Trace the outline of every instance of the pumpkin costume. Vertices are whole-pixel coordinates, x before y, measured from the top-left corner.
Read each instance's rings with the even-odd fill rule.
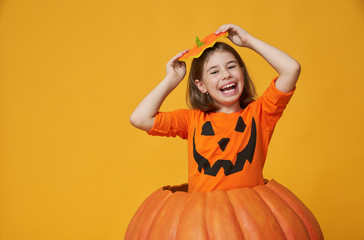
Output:
[[[291,192],[286,188],[273,180],[269,181],[263,179],[262,171],[265,161],[268,147],[276,124],[295,90],[286,94],[279,91],[275,86],[276,77],[262,96],[248,105],[245,109],[231,114],[211,112],[207,113],[199,110],[186,109],[169,112],[160,112],[156,115],[154,127],[147,133],[151,135],[179,137],[188,141],[188,166],[189,172],[188,183],[177,186],[165,186],[152,193],[141,205],[130,222],[125,236],[126,240],[138,239],[173,240],[177,239],[190,240],[226,239],[230,240],[253,239],[301,239],[322,240],[323,236],[319,224],[309,209]],[[178,60],[185,61],[190,58],[199,57],[206,48],[213,46],[217,39],[228,35],[224,33],[220,35],[210,35],[201,41],[197,40],[197,45]]]
[[[167,186],[159,189],[150,195],[141,205],[130,222],[125,236],[125,240],[206,240],[216,239],[227,240],[240,240],[244,239],[261,240],[280,240],[284,239],[322,240],[323,236],[319,225],[311,211],[289,190],[272,179],[264,185],[260,185],[252,188],[239,188],[226,191],[214,191],[207,193],[198,192],[190,193],[186,192],[187,185],[173,186]]]
[[[294,91],[286,94],[279,91],[275,86],[276,77],[262,96],[242,110],[231,114],[213,112],[207,113],[197,110],[190,109],[178,110],[171,112],[161,112],[156,115],[155,124],[148,134],[162,136],[177,136],[188,140],[189,192],[209,192],[215,190],[227,190],[235,188],[248,187],[252,187],[264,184],[262,172],[267,153],[268,145],[274,130],[275,125],[281,116]]]
[[[130,222],[125,236],[126,240],[137,239],[170,240],[221,239],[238,240],[245,239],[274,240],[289,239],[322,240],[323,236],[318,222],[310,210],[289,190],[274,180],[267,181],[263,179],[262,172],[267,152],[268,145],[277,122],[281,116],[294,91],[284,94],[275,88],[275,78],[262,96],[241,111],[232,114],[218,113],[205,113],[198,110],[178,110],[167,113],[158,113],[153,127],[147,134],[163,136],[178,136],[188,140],[189,174],[189,183],[176,186],[166,186],[157,190],[146,199],[139,208]]]

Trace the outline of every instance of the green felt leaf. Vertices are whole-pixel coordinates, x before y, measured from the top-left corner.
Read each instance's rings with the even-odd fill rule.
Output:
[[[198,47],[200,47],[206,43],[200,41],[198,37],[196,37],[196,43]]]

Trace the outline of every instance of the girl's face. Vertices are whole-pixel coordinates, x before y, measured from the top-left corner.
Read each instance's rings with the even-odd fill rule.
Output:
[[[232,113],[241,110],[239,100],[244,88],[244,80],[243,69],[239,65],[233,54],[227,51],[216,51],[208,58],[204,64],[201,80],[195,80],[196,85],[202,93],[208,93],[214,101],[218,112]]]

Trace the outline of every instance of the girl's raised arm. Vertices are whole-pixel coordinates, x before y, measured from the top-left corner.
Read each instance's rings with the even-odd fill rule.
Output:
[[[165,99],[178,85],[183,79],[186,73],[186,64],[177,59],[189,50],[185,50],[174,57],[167,63],[166,70],[166,77],[144,98],[131,115],[129,120],[132,125],[137,128],[146,131],[150,131],[154,124],[155,116],[158,112],[162,104]]]
[[[254,37],[247,32],[241,28],[235,25],[231,24],[227,24],[222,26],[214,33],[216,34],[227,31],[229,32],[228,38],[235,44],[242,47],[247,47],[253,50],[259,54],[278,72],[279,76],[275,83],[277,89],[282,92],[287,93],[293,90],[300,74],[301,68],[299,63],[294,59],[287,54],[280,50]]]

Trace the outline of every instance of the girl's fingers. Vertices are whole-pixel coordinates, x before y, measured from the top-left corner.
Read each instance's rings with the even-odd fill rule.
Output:
[[[237,26],[233,24],[225,24],[221,26],[220,26],[216,32],[215,33],[216,35],[222,32],[226,32],[232,30],[236,30]]]
[[[187,50],[189,49],[185,50],[181,52],[176,55],[171,59],[167,62],[172,63],[174,62],[179,60],[177,59],[183,56],[183,54],[184,54],[190,50]]]
[[[232,28],[231,25],[232,24],[226,24],[222,25],[219,29],[219,33],[228,31],[229,30]]]
[[[188,49],[185,50],[181,52],[176,55],[176,58],[178,58],[182,56],[190,50]]]
[[[221,26],[220,26],[215,33],[217,35],[221,33],[222,32],[226,32],[228,30],[226,26],[228,26],[226,24]]]

